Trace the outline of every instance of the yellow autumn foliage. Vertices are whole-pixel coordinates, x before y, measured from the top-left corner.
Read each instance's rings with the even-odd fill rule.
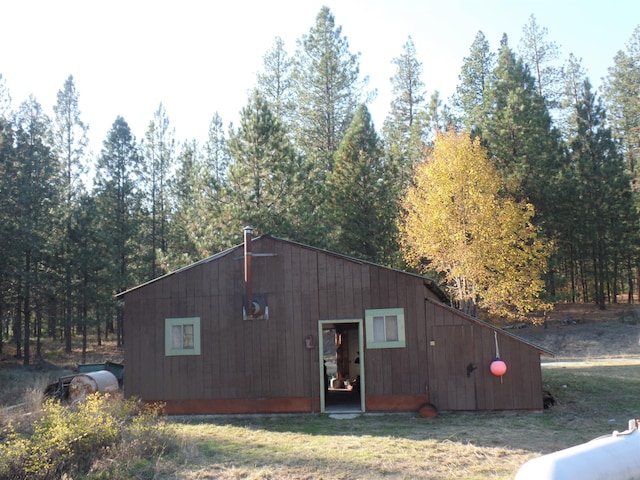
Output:
[[[501,194],[500,177],[479,139],[472,140],[467,134],[450,131],[437,134],[432,151],[416,171],[413,185],[407,190],[403,202],[404,214],[400,224],[402,250],[406,260],[415,267],[424,269],[429,268],[444,274],[452,297],[466,313],[476,314],[476,307],[485,308],[490,314],[502,317],[520,317],[531,311],[549,307],[538,298],[544,287],[541,277],[552,247],[541,239],[539,229],[533,225],[534,207],[530,204],[517,202]]]

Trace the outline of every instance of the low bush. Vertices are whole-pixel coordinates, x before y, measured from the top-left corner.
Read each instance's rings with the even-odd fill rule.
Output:
[[[147,406],[136,400],[125,400],[107,395],[93,394],[84,401],[76,404],[66,405],[54,400],[45,401],[37,419],[29,424],[21,423],[19,429],[10,424],[0,435],[0,479],[31,479],[40,480],[59,479],[65,474],[71,475],[88,473],[95,461],[117,454],[132,457],[156,456],[170,443],[165,424],[158,418],[159,406]]]

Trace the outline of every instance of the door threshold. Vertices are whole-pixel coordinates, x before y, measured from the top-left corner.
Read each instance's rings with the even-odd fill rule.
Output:
[[[325,408],[324,413],[335,414],[345,414],[360,413],[364,413],[361,407],[357,407],[355,406],[351,407],[347,406],[330,406]]]

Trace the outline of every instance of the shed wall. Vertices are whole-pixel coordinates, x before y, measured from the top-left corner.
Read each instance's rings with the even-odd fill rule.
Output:
[[[253,242],[253,293],[266,295],[269,309],[269,320],[243,320],[243,252],[240,248],[165,277],[126,294],[125,343],[125,393],[151,401],[167,401],[169,410],[178,413],[226,413],[262,411],[319,411],[320,386],[317,349],[304,348],[304,338],[312,334],[317,345],[318,320],[362,319],[365,309],[403,307],[405,312],[406,348],[365,349],[365,394],[367,410],[415,410],[428,399],[442,410],[542,409],[539,352],[507,336],[499,343],[502,355],[510,369],[502,382],[488,373],[488,363],[494,356],[493,330],[471,322],[451,309],[438,303],[419,277],[268,237]],[[200,317],[202,353],[197,356],[164,356],[164,320],[168,317]],[[479,367],[468,378],[465,370],[470,361]]]

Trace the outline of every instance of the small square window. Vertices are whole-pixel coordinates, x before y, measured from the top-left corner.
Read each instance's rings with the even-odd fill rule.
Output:
[[[192,318],[169,318],[165,319],[165,355],[169,356],[182,355],[200,355],[200,317],[194,317]]]
[[[404,326],[404,309],[400,308],[393,308],[389,309],[383,309],[367,310],[365,313],[365,321],[367,345],[368,348],[401,348],[406,346]]]

